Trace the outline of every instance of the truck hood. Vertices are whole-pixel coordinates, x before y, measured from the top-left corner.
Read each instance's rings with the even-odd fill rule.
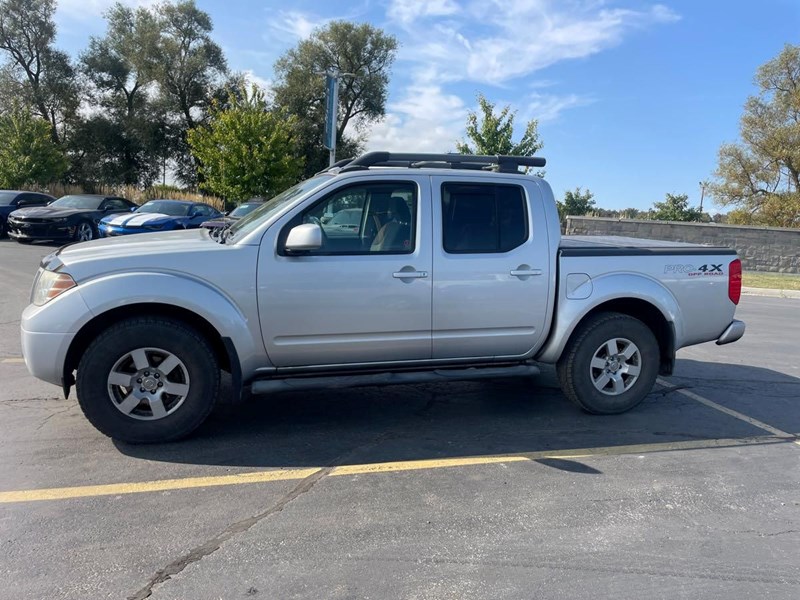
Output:
[[[78,282],[108,273],[141,270],[180,272],[204,278],[209,270],[219,268],[221,264],[233,264],[236,259],[231,253],[237,251],[237,246],[220,244],[211,239],[207,230],[197,229],[143,235],[106,238],[65,246],[43,260],[43,265],[63,263],[63,270],[71,274]]]

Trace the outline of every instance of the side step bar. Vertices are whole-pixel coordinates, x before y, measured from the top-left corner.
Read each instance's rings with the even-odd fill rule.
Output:
[[[540,374],[540,369],[533,365],[515,365],[517,366],[455,369],[442,369],[426,371],[375,373],[361,375],[353,374],[337,376],[296,377],[284,379],[255,380],[251,385],[251,393],[255,395],[286,391],[345,388],[367,386],[376,386],[451,381],[462,381],[509,377],[534,376]]]

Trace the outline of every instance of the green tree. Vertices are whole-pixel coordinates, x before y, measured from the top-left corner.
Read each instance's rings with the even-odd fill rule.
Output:
[[[649,216],[654,220],[673,221],[708,221],[697,207],[689,207],[688,194],[673,194],[667,193],[663,202],[655,202]]]
[[[302,170],[302,160],[293,156],[294,144],[292,133],[297,121],[294,117],[269,110],[262,91],[253,85],[252,91],[241,100],[232,96],[227,109],[212,112],[212,117],[208,126],[199,126],[189,131],[188,142],[194,155],[198,160],[200,171],[204,177],[200,187],[229,200],[241,201],[254,196],[271,197],[296,181]]]
[[[526,125],[524,133],[517,143],[513,140],[516,111],[511,111],[510,105],[505,106],[499,113],[495,113],[495,104],[486,99],[483,94],[478,94],[477,98],[480,114],[470,111],[467,118],[466,133],[468,140],[456,143],[457,152],[464,154],[532,156],[544,146],[539,137],[537,119],[530,120]]]
[[[205,122],[209,116],[214,97],[226,83],[227,65],[222,49],[211,37],[213,24],[209,14],[197,8],[194,0],[182,0],[175,3],[165,3],[158,6],[156,12],[160,34],[158,45],[158,67],[156,77],[168,122],[166,141],[171,143],[171,150],[174,158],[173,165],[176,176],[185,183],[191,185],[197,182],[198,165],[194,163],[187,141],[187,132]]]
[[[88,49],[81,57],[84,73],[93,85],[92,100],[104,110],[83,125],[91,130],[105,129],[107,134],[96,138],[100,161],[105,166],[103,183],[117,183],[147,186],[153,181],[159,169],[158,142],[162,142],[160,134],[159,112],[151,99],[157,70],[159,65],[158,54],[159,31],[158,23],[153,13],[143,8],[135,10],[117,3],[105,14],[108,23],[106,36],[102,38],[92,37]]]
[[[51,138],[58,143],[63,136],[66,125],[75,115],[79,102],[78,90],[74,70],[66,54],[57,50],[53,46],[56,31],[53,17],[55,10],[55,0],[0,0],[0,50],[5,51],[11,65],[13,74],[19,83],[23,98],[36,114],[49,123]]]
[[[717,205],[736,207],[730,214],[730,222],[758,223],[779,226],[800,227],[800,47],[787,44],[778,56],[760,67],[755,75],[755,82],[758,87],[758,95],[747,98],[740,124],[741,143],[723,144],[719,151],[719,161],[711,191]]]
[[[322,140],[325,120],[325,71],[335,70],[341,73],[337,127],[337,156],[341,158],[356,155],[361,149],[361,133],[369,124],[384,117],[390,71],[398,45],[397,38],[369,24],[357,24],[344,21],[334,21],[316,30],[306,39],[280,57],[274,67],[276,79],[274,90],[275,105],[298,119],[298,151],[305,159],[305,175],[309,176],[328,165],[328,152],[323,146]],[[355,124],[355,132],[345,135],[350,124]]]
[[[44,185],[60,178],[66,170],[67,162],[59,147],[52,141],[49,123],[31,114],[25,107],[18,106],[0,117],[0,174],[0,188],[11,189],[21,188],[34,184]]]
[[[575,190],[569,190],[565,192],[564,200],[558,203],[559,214],[562,218],[566,216],[578,216],[585,215],[591,211],[595,205],[594,195],[588,188],[583,192],[581,187],[576,187]]]

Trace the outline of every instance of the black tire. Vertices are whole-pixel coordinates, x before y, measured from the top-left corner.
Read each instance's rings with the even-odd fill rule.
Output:
[[[83,241],[80,238],[80,229],[88,225],[90,233],[90,237],[84,241],[89,241],[94,240],[98,238],[98,233],[96,229],[91,222],[86,220],[82,220],[77,223],[73,240],[77,242]]]
[[[93,341],[83,355],[77,368],[76,389],[79,403],[86,417],[99,431],[116,440],[131,443],[153,443],[173,441],[185,437],[202,424],[214,408],[220,389],[220,371],[218,363],[207,340],[194,330],[182,323],[164,318],[143,318],[125,320],[107,329]],[[138,349],[158,348],[172,354],[181,361],[180,370],[185,370],[188,375],[188,390],[181,401],[163,417],[155,418],[155,410],[147,417],[149,402],[142,402],[128,414],[116,406],[108,379],[118,361]],[[164,396],[167,402],[176,402],[177,396]],[[113,387],[121,394],[126,393],[124,388]],[[157,354],[150,354],[148,358],[157,360]],[[140,410],[140,418],[130,416]]]
[[[0,239],[5,238],[7,234],[6,227],[6,221],[1,216],[0,219]]]
[[[581,324],[573,334],[557,365],[557,371],[562,390],[569,399],[587,412],[594,414],[618,414],[634,408],[650,393],[658,375],[660,355],[658,343],[651,329],[638,319],[624,314],[608,312],[594,315]],[[620,372],[619,378],[623,380],[624,391],[617,393],[613,391],[614,381],[609,381],[606,385],[612,388],[601,391],[594,383],[594,376],[597,375],[598,385],[602,384],[603,369],[591,366],[598,352],[602,354],[605,343],[618,339],[630,341],[638,351],[638,355],[633,355],[631,366],[640,368],[637,377]],[[626,363],[621,369],[631,368]]]

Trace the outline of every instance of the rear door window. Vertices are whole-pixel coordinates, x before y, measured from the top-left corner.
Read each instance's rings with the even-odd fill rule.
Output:
[[[520,246],[528,239],[528,215],[525,194],[522,186],[499,184],[469,183],[443,183],[442,188],[443,244],[445,252],[454,254],[463,253],[504,253]]]

